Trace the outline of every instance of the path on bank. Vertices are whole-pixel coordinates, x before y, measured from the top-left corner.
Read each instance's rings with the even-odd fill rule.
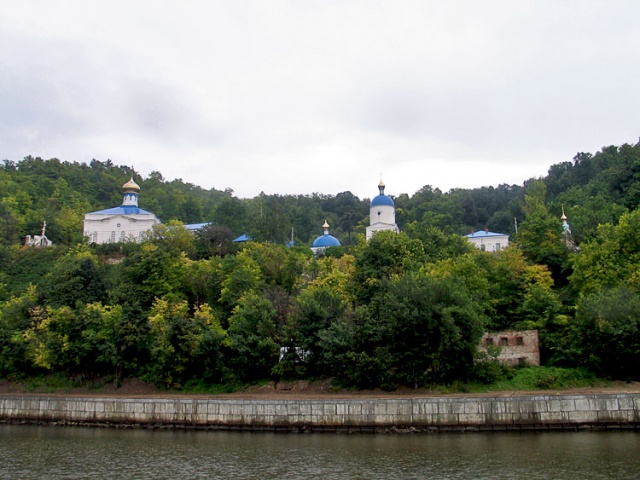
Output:
[[[98,389],[87,387],[67,388],[55,390],[44,387],[34,389],[21,383],[0,379],[0,395],[36,395],[95,398],[100,397],[157,398],[203,398],[261,400],[295,400],[373,398],[389,399],[400,398],[426,398],[505,397],[528,395],[574,395],[607,394],[640,393],[640,382],[611,382],[608,386],[550,390],[526,390],[496,391],[477,393],[448,392],[444,393],[423,388],[417,389],[402,388],[391,392],[380,390],[364,390],[334,389],[328,381],[311,383],[304,381],[270,383],[259,387],[253,387],[233,393],[213,394],[199,394],[162,391],[151,385],[135,378],[127,379],[118,389],[110,382]]]

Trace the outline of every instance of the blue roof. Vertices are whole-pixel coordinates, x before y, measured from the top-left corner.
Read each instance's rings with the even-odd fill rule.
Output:
[[[130,205],[125,206],[121,205],[121,206],[94,212],[90,212],[90,214],[113,215],[132,215],[136,214],[143,215],[153,215],[152,213],[142,209],[136,206]]]
[[[379,194],[381,195],[375,196],[371,202],[371,207],[378,206],[389,206],[394,207],[394,202],[392,198],[384,194]]]
[[[341,246],[341,244],[337,238],[333,236],[328,234],[324,234],[316,238],[312,245],[312,248],[323,247]]]
[[[251,240],[251,239],[252,238],[245,234],[242,235],[234,239],[233,242],[245,242]]]
[[[468,234],[467,233],[466,237],[471,238],[482,238],[500,236],[508,236],[507,234],[491,232],[483,230],[475,232]]]

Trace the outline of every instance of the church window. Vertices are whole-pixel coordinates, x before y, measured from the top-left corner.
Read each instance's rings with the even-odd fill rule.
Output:
[[[486,249],[486,248],[485,244],[481,244],[480,246],[480,250],[483,251],[487,250]]]
[[[120,228],[121,226],[121,224],[119,223],[117,223],[117,228]]]
[[[506,346],[508,345],[508,338],[506,337],[501,337],[501,345]]]
[[[113,243],[115,243],[116,239],[116,233],[117,232],[113,231],[111,233],[110,241]]]
[[[501,250],[501,245],[500,243],[496,243],[496,244],[495,250],[497,251]]]
[[[523,337],[519,336],[517,337],[516,338],[516,344],[519,345],[524,345]]]
[[[121,231],[120,238],[121,241],[124,241],[125,239],[125,231]]]
[[[98,232],[92,232],[92,241],[93,243],[97,243],[98,241]]]

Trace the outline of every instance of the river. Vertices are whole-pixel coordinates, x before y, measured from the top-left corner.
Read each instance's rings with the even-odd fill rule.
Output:
[[[631,431],[609,432],[584,431],[580,432],[414,434],[294,434],[167,430],[142,430],[44,426],[0,425],[0,479],[317,479],[531,479],[640,479],[640,433]]]

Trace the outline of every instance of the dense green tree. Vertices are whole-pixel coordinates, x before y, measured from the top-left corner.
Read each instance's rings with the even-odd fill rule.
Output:
[[[142,309],[149,309],[156,298],[172,298],[176,300],[182,299],[187,296],[184,287],[187,261],[184,254],[179,254],[163,248],[154,243],[146,242],[138,247],[120,263],[116,266],[115,271],[111,278],[111,284],[109,290],[109,302],[115,304],[131,303],[139,305]]]
[[[0,250],[3,254],[0,279],[6,284],[6,290],[9,295],[19,295],[25,291],[29,285],[39,285],[44,283],[46,276],[55,266],[59,258],[68,252],[66,248],[53,246],[49,248],[24,248],[19,250],[14,248]]]
[[[180,221],[176,220],[172,220],[167,223],[153,225],[152,229],[146,233],[145,238],[149,241],[160,247],[164,251],[173,256],[179,256],[181,253],[192,258],[195,252],[195,239],[193,233],[188,231]]]
[[[393,389],[398,384],[420,386],[430,382],[450,381],[462,378],[469,374],[477,344],[484,329],[484,317],[481,308],[463,283],[458,282],[451,276],[440,277],[412,272],[394,277],[385,291],[376,295],[368,305],[332,321],[330,325],[318,333],[324,368],[344,384],[365,388],[380,386]]]
[[[425,253],[425,259],[431,262],[464,254],[470,252],[473,247],[463,236],[456,234],[447,234],[437,227],[432,226],[428,224],[416,222],[412,222],[405,226],[405,231],[408,236],[419,240],[422,242]]]
[[[365,302],[370,299],[395,275],[400,275],[408,271],[417,270],[426,259],[423,243],[419,240],[411,238],[404,233],[395,233],[391,231],[382,231],[375,234],[370,241],[358,249],[356,253],[356,268],[354,277],[359,298]]]
[[[169,387],[181,384],[202,370],[197,361],[201,359],[203,351],[214,353],[226,336],[215,318],[207,305],[197,308],[191,316],[187,302],[172,303],[162,299],[157,299],[151,310],[149,318],[151,340],[150,344],[151,358],[151,377],[159,384]],[[203,348],[205,337],[208,344]],[[217,339],[218,345],[213,344]]]
[[[253,381],[269,377],[278,360],[280,346],[277,340],[275,323],[276,311],[268,300],[254,292],[248,292],[239,302],[230,318],[228,331],[231,354],[230,362],[234,376],[243,381]]]
[[[546,193],[546,188],[542,180],[531,180],[526,188],[524,210],[525,218],[520,225],[516,239],[517,243],[525,255],[531,262],[548,266],[556,279],[563,278],[563,273],[568,257],[568,250],[563,242],[561,221],[551,215],[547,209],[545,201]]]
[[[251,221],[248,215],[248,207],[246,203],[230,195],[225,195],[217,206],[215,212],[210,220],[216,225],[220,227],[226,227],[231,231],[233,235],[238,236],[249,231],[251,225]]]
[[[394,388],[387,375],[387,359],[382,355],[378,355],[380,347],[375,332],[371,330],[373,323],[368,317],[370,312],[362,307],[352,314],[331,323],[329,327],[319,333],[323,355],[321,360],[324,369],[336,378],[341,385],[366,389],[382,387],[390,389]]]
[[[617,226],[607,224],[599,226],[597,234],[593,240],[582,245],[582,251],[571,256],[573,271],[570,280],[573,289],[584,294],[592,293],[604,288],[613,288],[620,284],[625,284],[640,292],[640,241],[637,233],[640,226],[640,209],[622,216]]]
[[[225,277],[222,265],[222,259],[219,257],[213,257],[210,259],[193,261],[185,258],[185,274],[183,287],[185,293],[189,299],[191,305],[195,306],[199,306],[206,303],[213,307],[219,303],[223,281]]]
[[[199,252],[199,257],[205,257],[218,256],[222,257],[235,250],[235,246],[232,241],[233,239],[233,233],[228,227],[213,224],[209,224],[199,229],[196,233],[196,248]]]
[[[0,302],[0,376],[16,376],[32,372],[31,364],[27,356],[27,347],[23,334],[29,326],[31,321],[30,311],[38,306],[37,292],[35,286],[31,286],[21,295],[12,297],[5,302]]]
[[[318,365],[323,364],[323,353],[320,338],[321,332],[330,327],[333,322],[338,321],[345,315],[349,305],[347,299],[337,291],[325,285],[311,287],[303,291],[296,299],[295,305],[296,335],[295,346],[303,349],[307,353],[306,363],[310,366],[310,373],[327,373],[318,371]]]
[[[22,222],[25,221],[16,210],[16,207],[14,201],[11,197],[3,197],[0,203],[0,245],[15,245],[21,241],[20,237],[23,230]]]
[[[35,367],[50,371],[62,371],[68,374],[77,373],[81,365],[82,355],[82,346],[80,325],[75,314],[71,308],[64,306],[57,308],[36,306],[29,311],[31,319],[29,326],[23,334],[27,348],[27,356]]]
[[[106,286],[103,280],[103,273],[96,256],[89,250],[88,246],[82,244],[73,248],[53,266],[44,278],[40,290],[45,304],[55,307],[66,306],[73,308],[78,304],[83,305],[89,303],[105,301],[107,296]]]
[[[230,313],[244,296],[252,292],[260,292],[264,284],[264,280],[261,271],[260,266],[251,256],[244,252],[240,252],[238,255],[225,257],[222,263],[222,267],[224,278],[221,283],[220,298],[220,303],[223,307],[226,314]]]
[[[577,304],[576,321],[573,329],[572,342],[573,352],[575,360],[599,375],[622,380],[640,380],[640,294],[624,286],[612,288],[603,288],[581,299]]]
[[[99,303],[86,304],[78,316],[78,320],[81,324],[81,366],[84,371],[92,375],[99,375],[112,376],[116,386],[118,387],[124,375],[139,373],[143,365],[138,365],[139,350],[147,346],[147,328],[143,328],[125,316],[122,305],[104,306]]]
[[[381,298],[374,307],[378,316],[377,322],[385,322],[382,331],[384,345],[395,347],[391,353],[391,370],[393,377],[399,382],[416,386],[425,382],[448,381],[465,377],[469,372],[477,346],[484,329],[483,317],[479,313],[479,309],[468,292],[454,282],[436,280],[430,277],[407,275],[395,282],[387,294]]]

